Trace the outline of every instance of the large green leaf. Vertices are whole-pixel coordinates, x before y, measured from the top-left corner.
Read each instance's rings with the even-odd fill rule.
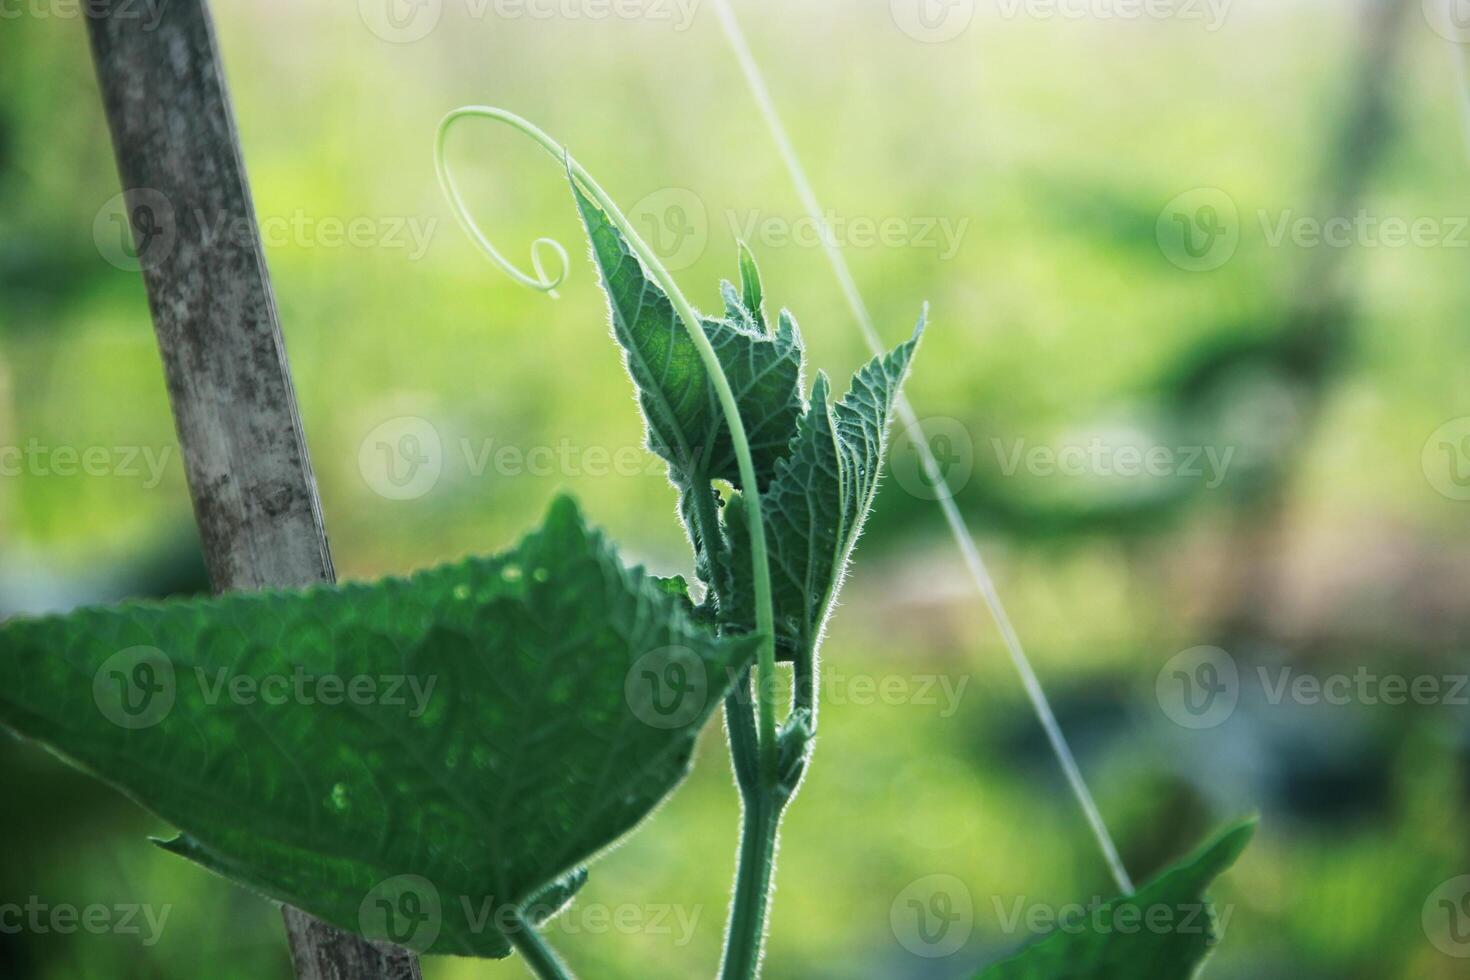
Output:
[[[666,294],[647,274],[624,238],[602,209],[573,182],[572,186],[610,306],[613,333],[621,347],[647,423],[649,448],[669,463],[672,482],[684,492],[719,478],[739,487],[740,476],[725,417],[698,351]],[[772,335],[762,314],[758,273],[748,251],[742,249],[741,274],[745,295],[737,295],[727,282],[722,290],[727,314],[726,318],[703,318],[703,327],[734,393],[747,436],[758,481],[764,486],[787,449],[801,411],[802,342],[795,322],[784,310]]]
[[[847,394],[834,406],[827,377],[819,371],[808,408],[801,419],[787,456],[777,463],[775,476],[763,494],[779,655],[803,663],[811,660],[877,489],[892,403],[907,372],[924,327],[922,316],[911,338],[887,354],[873,359],[858,371]],[[753,627],[746,503],[736,494],[726,508],[726,537],[733,569],[722,587],[734,597],[725,619],[746,630]]]
[[[183,832],[164,846],[256,890],[353,931],[435,952],[499,957],[510,951],[501,928],[505,911],[533,902],[541,916],[564,903],[582,879],[575,870],[644,818],[685,776],[698,730],[754,652],[750,639],[721,639],[691,620],[679,588],[623,566],[601,534],[587,529],[573,501],[555,502],[543,526],[508,553],[371,584],[84,610],[62,617],[14,621],[0,628],[0,722],[113,783]]]
[[[1063,923],[1054,933],[1015,956],[995,964],[979,973],[977,980],[1191,980],[1221,937],[1221,923],[1205,894],[1210,884],[1236,861],[1254,835],[1254,820],[1234,825],[1189,858],[1164,873],[1131,897],[1121,898]]]

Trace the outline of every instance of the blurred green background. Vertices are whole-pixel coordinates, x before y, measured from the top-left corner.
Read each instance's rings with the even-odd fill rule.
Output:
[[[1469,885],[1470,709],[1462,695],[1403,705],[1271,695],[1281,676],[1463,679],[1470,619],[1470,330],[1470,180],[1454,50],[1428,2],[1255,0],[1146,9],[1122,3],[742,1],[736,5],[881,330],[896,343],[928,300],[932,322],[907,390],[941,455],[1134,876],[1144,879],[1239,813],[1262,813],[1258,839],[1214,894],[1231,916],[1212,980],[1434,980],[1468,975],[1470,918],[1453,919]],[[444,111],[467,102],[510,107],[562,139],[664,250],[694,301],[714,308],[740,233],[751,238],[772,302],[795,311],[814,366],[844,378],[866,354],[707,4],[654,0],[629,5],[433,2],[387,21],[383,2],[314,4],[216,2],[217,27],[335,557],[343,577],[370,577],[502,548],[539,518],[553,490],[568,487],[632,557],[664,573],[689,570],[672,491],[656,465],[626,465],[642,435],[564,182],[541,151],[492,126],[456,132],[451,151],[480,221],[518,262],[542,233],[567,243],[573,269],[559,302],[521,289],[483,260],[454,223],[433,178],[431,138]],[[1034,937],[1007,926],[1009,912],[1111,895],[1110,881],[927,492],[910,442],[896,430],[889,477],[823,650],[829,680],[816,762],[784,826],[766,976],[783,978],[959,978]],[[0,478],[0,614],[207,589],[142,286],[114,220],[119,188],[81,21],[67,5],[36,0],[0,17],[0,447],[37,449]],[[29,745],[0,742],[0,903],[168,908],[161,932],[0,930],[0,978],[287,978],[280,914],[265,902],[147,845],[159,821]],[[550,936],[583,977],[689,978],[716,970],[739,809],[717,730],[703,738],[694,777],[651,821],[594,866],[590,884]],[[918,956],[892,913],[904,888],[930,874],[955,875],[970,892],[969,938],[952,956]],[[1222,649],[1239,675],[1234,709],[1189,728],[1172,684],[1179,655],[1203,645]],[[407,432],[430,440],[437,477],[403,490],[380,450]],[[525,976],[520,964],[430,959],[433,980]],[[61,448],[108,450],[96,473],[66,475]],[[1130,447],[1163,451],[1161,473],[1120,476]],[[1345,239],[1314,244],[1310,231],[1338,213],[1357,217]],[[1089,463],[1052,472],[1045,453],[1090,446]],[[1425,232],[1395,239],[1393,220]]]

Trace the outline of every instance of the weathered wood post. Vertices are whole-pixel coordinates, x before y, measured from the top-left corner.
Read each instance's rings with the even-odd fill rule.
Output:
[[[334,573],[225,82],[206,0],[171,0],[144,18],[144,6],[128,0],[90,0],[86,6],[92,52],[153,318],[193,504],[213,587],[217,592],[332,581]],[[303,980],[418,980],[418,962],[408,951],[381,948],[288,907],[284,914],[297,976]]]

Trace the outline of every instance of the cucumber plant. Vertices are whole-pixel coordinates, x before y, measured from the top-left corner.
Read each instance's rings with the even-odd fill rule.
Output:
[[[517,951],[539,978],[571,976],[536,929],[574,899],[592,861],[645,819],[687,774],[697,733],[720,706],[744,814],[720,977],[743,980],[759,973],[779,826],[810,762],[817,730],[820,640],[879,483],[892,404],[921,340],[924,315],[908,340],[863,366],[840,397],[821,371],[806,392],[802,335],[789,311],[771,317],[754,256],[740,245],[737,285],[722,283],[720,314],[700,314],[604,191],[562,147],[530,123],[499,109],[472,106],[446,116],[438,140],[438,176],[468,233],[522,283],[552,293],[567,274],[565,251],[543,238],[533,248],[534,276],[513,268],[472,221],[444,162],[444,137],[454,120],[475,115],[511,124],[563,163],[609,306],[611,327],[644,417],[648,449],[665,460],[692,551],[696,585],[627,567],[569,497],[557,497],[542,523],[507,552],[378,582],[88,609],[0,626],[0,723],[113,784],[179,830],[158,845],[263,895],[370,938],[423,952],[499,958]],[[1190,976],[1215,934],[1149,936],[1123,944],[1096,929],[1055,937],[986,972],[989,977],[1120,976],[1130,964],[1157,963],[1156,977]],[[1155,894],[1202,899],[1203,888],[1242,848],[1250,827],[1240,827],[1127,903]],[[363,678],[411,687],[420,697],[408,700],[347,690]],[[550,246],[563,265],[548,277],[539,256]]]

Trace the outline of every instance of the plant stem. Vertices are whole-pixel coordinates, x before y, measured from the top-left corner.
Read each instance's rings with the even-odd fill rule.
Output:
[[[727,927],[721,973],[722,980],[748,980],[755,977],[762,957],[780,818],[787,799],[771,780],[763,778],[756,723],[751,703],[751,675],[747,668],[725,699],[724,708],[733,769],[742,802],[740,843],[734,891]],[[705,490],[708,481],[698,479],[690,513],[693,537],[702,543],[712,567],[718,566],[725,548],[713,499]]]
[[[447,132],[456,119],[473,116],[505,123],[538,143],[565,164],[570,177],[581,183],[616,226],[644,266],[667,295],[700,356],[721,405],[737,461],[747,514],[755,605],[756,632],[760,639],[755,681],[755,718],[748,703],[751,675],[747,670],[725,702],[733,762],[743,803],[739,862],[721,976],[726,980],[754,979],[762,952],[780,816],[788,796],[778,786],[775,708],[777,683],[772,592],[762,502],[747,435],[733,391],[697,313],[665,267],[598,183],[549,135],[522,117],[493,107],[471,106],[451,111],[440,124],[435,147],[436,170],[443,189],[464,229],[494,262],[524,285],[553,295],[568,271],[566,250],[549,238],[536,239],[531,250],[534,277],[516,268],[498,252],[470,216],[444,158]],[[707,479],[700,479],[684,492],[695,493],[696,534],[713,569],[723,543]],[[558,960],[528,925],[511,939],[542,978],[565,978]],[[562,264],[556,276],[547,276],[539,259],[542,246],[551,248]]]
[[[756,976],[762,956],[782,802],[769,787],[761,787],[754,793],[742,794],[743,804],[740,843],[735,892],[732,904],[720,980],[750,980]]]
[[[735,687],[726,697],[724,705],[728,738],[732,760],[732,765],[742,802],[761,790],[762,784],[758,738],[754,716],[749,703],[751,676],[747,669],[741,675]]]
[[[513,947],[520,953],[531,972],[540,980],[572,980],[573,975],[536,930],[534,926],[523,917],[518,909],[509,913],[507,935]]]
[[[612,220],[646,268],[668,296],[698,352],[716,392],[730,433],[749,514],[748,524],[754,579],[756,631],[762,638],[758,652],[757,701],[761,768],[768,782],[775,782],[776,758],[774,617],[768,556],[761,500],[747,435],[732,389],[702,324],[701,319],[665,267],[602,188],[569,154],[568,150],[531,122],[507,111],[487,106],[468,106],[451,111],[441,122],[436,141],[436,172],[461,224],[492,260],[524,285],[553,294],[567,272],[566,250],[550,239],[537,239],[531,252],[536,278],[519,271],[497,251],[471,218],[448,169],[444,149],[448,130],[457,119],[472,116],[503,122],[540,144],[549,153],[563,161],[570,175],[583,185]],[[552,247],[563,263],[556,277],[546,277],[539,259],[539,246]]]

